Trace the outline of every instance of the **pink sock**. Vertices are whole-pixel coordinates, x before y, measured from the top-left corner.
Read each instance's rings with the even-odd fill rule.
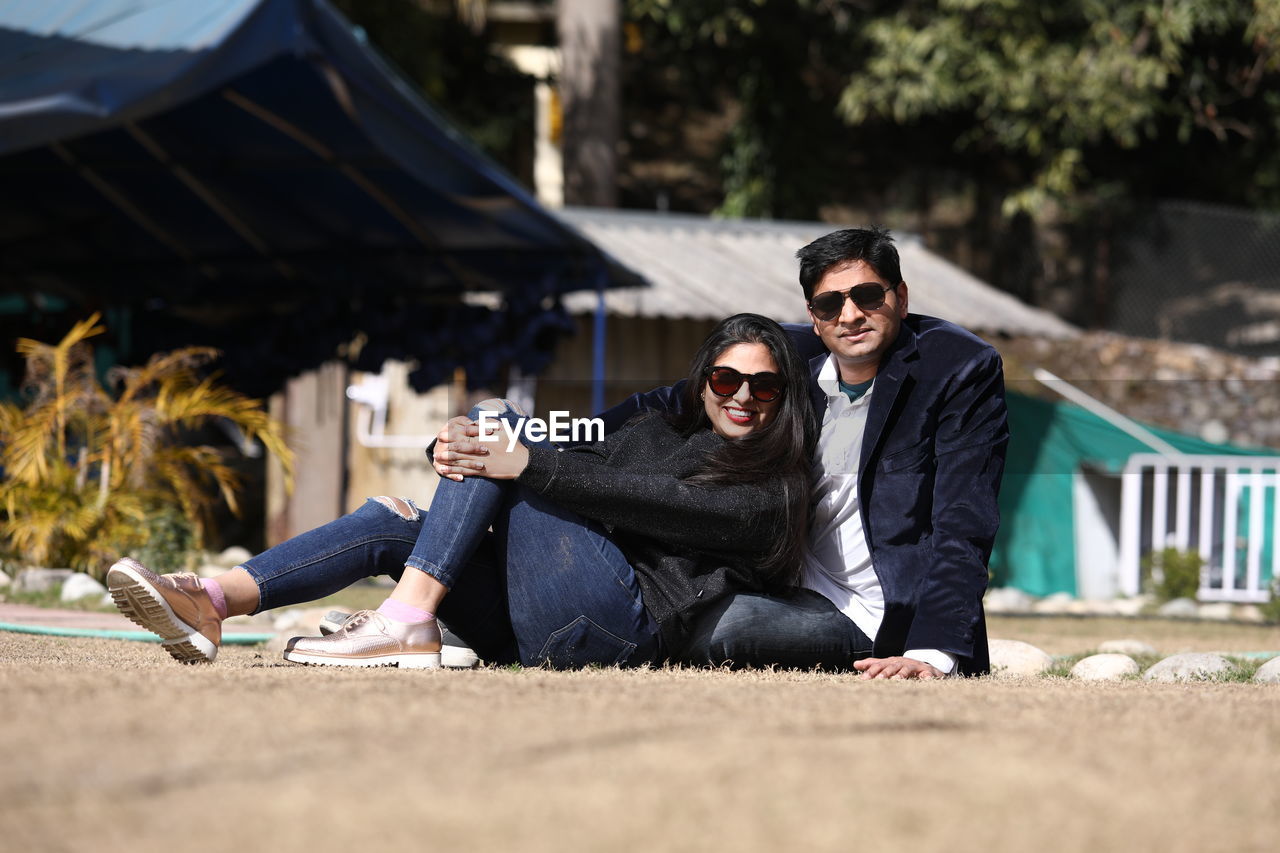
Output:
[[[393,599],[389,598],[380,605],[377,612],[395,621],[403,623],[415,623],[428,621],[434,619],[434,614]]]
[[[201,584],[209,596],[216,612],[221,619],[226,619],[228,611],[224,592],[221,587],[215,579],[202,579]]]

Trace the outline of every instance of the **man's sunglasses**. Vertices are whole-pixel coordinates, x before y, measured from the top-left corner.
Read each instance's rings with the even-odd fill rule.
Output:
[[[827,291],[813,298],[808,305],[814,316],[823,321],[830,321],[839,316],[843,308],[844,299],[848,297],[862,311],[876,310],[885,304],[885,293],[895,289],[896,286],[885,286],[875,283],[862,283],[843,291]]]
[[[763,403],[773,402],[783,394],[786,382],[781,375],[771,372],[763,372],[747,375],[741,373],[733,368],[725,366],[712,366],[703,371],[711,391],[719,397],[730,397],[737,393],[744,381],[748,383],[751,395],[756,400]]]

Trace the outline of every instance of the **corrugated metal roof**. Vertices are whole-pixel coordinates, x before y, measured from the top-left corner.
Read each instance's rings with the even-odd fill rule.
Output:
[[[697,216],[579,208],[569,208],[556,212],[603,250],[652,282],[649,288],[621,288],[607,292],[606,301],[610,313],[627,316],[718,319],[743,311],[756,312],[784,322],[808,322],[799,282],[796,250],[837,227],[826,223],[720,220]],[[895,234],[904,277],[910,286],[910,308],[913,312],[941,317],[973,330],[1058,338],[1078,336],[1080,330],[1048,312],[1027,305],[975,277],[926,249],[916,236]],[[594,311],[596,296],[582,292],[567,296],[565,302],[574,313]]]

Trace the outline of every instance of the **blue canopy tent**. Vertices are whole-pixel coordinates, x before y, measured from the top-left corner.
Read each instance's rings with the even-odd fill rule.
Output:
[[[639,279],[540,207],[528,193],[454,130],[364,42],[362,35],[322,0],[12,0],[0,6],[0,335],[9,340],[18,335],[54,337],[95,309],[107,313],[118,360],[132,363],[174,346],[201,344],[222,348],[228,380],[248,393],[269,394],[287,378],[342,353],[357,368],[375,370],[390,356],[418,361],[412,384],[425,390],[463,366],[472,385],[492,383],[508,361],[531,373],[543,367],[558,336],[571,327],[558,298],[569,290],[638,284]],[[0,369],[16,368],[10,351]]]

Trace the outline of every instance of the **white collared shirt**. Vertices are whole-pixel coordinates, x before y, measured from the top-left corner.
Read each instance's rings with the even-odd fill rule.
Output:
[[[873,567],[863,525],[857,486],[861,449],[874,386],[852,403],[839,387],[838,368],[834,356],[827,357],[816,379],[828,398],[813,464],[815,504],[810,535],[805,549],[802,584],[829,599],[869,638],[875,639],[884,615],[883,589]],[[907,650],[903,656],[931,664],[944,673],[953,672],[956,658],[948,653],[931,649]]]

